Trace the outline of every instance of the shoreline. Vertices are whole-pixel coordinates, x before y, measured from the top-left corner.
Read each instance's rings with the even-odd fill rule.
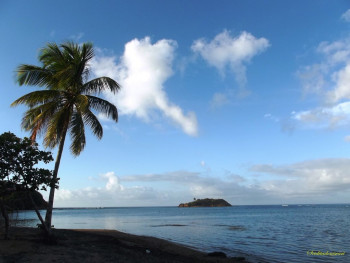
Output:
[[[115,230],[93,229],[53,229],[53,232],[57,239],[57,244],[53,245],[45,244],[42,232],[39,228],[17,227],[10,227],[9,236],[10,240],[4,240],[4,234],[2,230],[0,232],[0,262],[81,262],[84,258],[84,262],[133,262],[137,263],[148,262],[187,262],[191,263],[196,262],[232,262],[247,263],[246,259],[242,257],[230,258],[223,258],[219,255],[210,256],[207,254],[215,251],[202,252],[185,246],[180,244],[158,238],[147,236],[140,236],[126,233]]]

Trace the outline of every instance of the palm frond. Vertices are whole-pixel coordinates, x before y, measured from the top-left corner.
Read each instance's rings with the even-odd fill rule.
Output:
[[[19,98],[12,103],[11,106],[12,107],[16,106],[20,104],[24,104],[30,107],[32,107],[40,104],[44,104],[51,101],[57,101],[60,96],[60,92],[55,90],[38,90],[40,91],[35,91],[27,94]]]
[[[114,80],[108,77],[98,77],[100,78],[96,78],[84,84],[82,88],[82,93],[90,94],[99,93],[103,91],[109,90],[114,93],[120,90],[120,85]]]
[[[71,78],[73,83],[79,83],[83,84],[83,82],[87,80],[89,76],[88,63],[93,57],[94,54],[92,44],[90,43],[85,43],[81,46],[72,42],[68,42],[61,45],[65,54],[69,57],[70,65],[69,72],[70,70],[69,78]]]
[[[54,84],[55,79],[54,81],[53,75],[51,71],[45,68],[40,67],[32,65],[23,64],[19,66],[18,66],[16,70],[17,76],[17,81],[20,86],[24,85],[39,86],[47,86],[47,87],[53,84]]]
[[[64,61],[64,57],[59,47],[56,43],[48,43],[45,47],[40,50],[39,59],[40,62],[46,67],[52,67],[58,63],[59,63],[62,61]]]
[[[84,123],[90,127],[91,129],[93,134],[99,139],[101,139],[103,135],[103,129],[101,124],[96,116],[89,110],[88,109],[85,113],[84,111],[83,117]]]
[[[70,134],[72,139],[72,143],[70,147],[71,152],[74,156],[78,156],[83,149],[84,149],[86,142],[85,135],[84,122],[82,116],[80,112],[75,111],[74,113],[73,111],[72,117],[70,121]]]
[[[64,108],[61,108],[52,115],[47,125],[47,129],[45,134],[44,143],[45,147],[54,148],[60,141],[65,130],[68,129],[72,113],[71,109],[66,107],[62,107]]]
[[[116,106],[109,102],[105,100],[94,96],[88,95],[87,95],[89,102],[90,107],[99,112],[103,113],[107,115],[107,117],[111,117],[113,120],[117,122],[118,120],[118,112]]]
[[[31,138],[34,142],[38,133],[39,134],[44,130],[47,128],[47,124],[51,118],[54,113],[56,112],[59,107],[56,101],[54,101],[39,106],[30,108],[25,114],[22,120],[22,128],[27,131],[31,131]]]

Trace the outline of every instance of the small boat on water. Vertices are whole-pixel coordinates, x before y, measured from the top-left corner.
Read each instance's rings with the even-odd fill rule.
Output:
[[[288,207],[288,205],[284,204],[280,206],[284,207]]]

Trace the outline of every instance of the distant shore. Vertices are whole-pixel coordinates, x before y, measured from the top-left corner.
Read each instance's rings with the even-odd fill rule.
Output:
[[[196,262],[248,262],[241,258],[220,258],[220,256],[211,256],[207,253],[197,251],[175,243],[153,237],[139,236],[125,233],[114,230],[82,230],[54,229],[54,233],[57,238],[57,244],[53,245],[47,245],[43,240],[42,234],[40,230],[36,228],[24,228],[12,227],[10,230],[10,240],[4,240],[4,234],[0,231],[0,262],[83,262],[133,262],[137,263],[148,262],[187,262],[191,263]]]

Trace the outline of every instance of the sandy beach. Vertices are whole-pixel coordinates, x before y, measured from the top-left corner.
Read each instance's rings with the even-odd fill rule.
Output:
[[[8,263],[13,262],[119,262],[206,262],[248,262],[243,258],[221,258],[217,256],[208,256],[209,250],[208,253],[200,252],[172,242],[152,237],[132,235],[114,230],[82,230],[54,229],[54,234],[57,240],[56,245],[49,245],[45,243],[40,229],[34,228],[22,228],[14,227],[10,229],[10,240],[4,240],[4,234],[0,231],[0,262]]]

